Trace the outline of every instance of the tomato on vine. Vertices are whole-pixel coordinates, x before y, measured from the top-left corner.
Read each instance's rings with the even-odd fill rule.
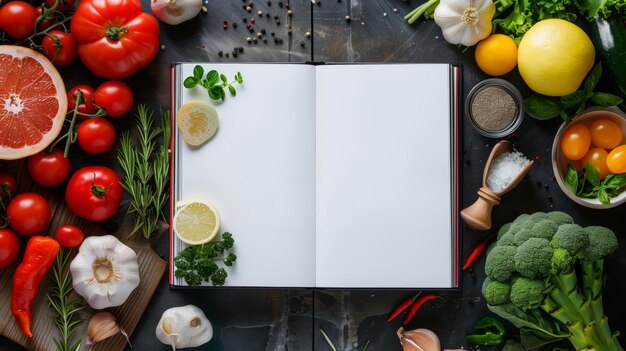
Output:
[[[70,163],[69,159],[65,157],[63,151],[55,148],[51,154],[46,150],[40,152],[28,158],[27,165],[28,171],[32,179],[38,184],[48,187],[56,186],[62,183],[68,177],[70,170]]]
[[[11,230],[7,229],[0,229],[0,268],[4,268],[10,265],[14,261],[18,254],[19,250],[19,243],[16,235]]]
[[[73,62],[77,56],[77,44],[71,33],[67,33],[60,30],[50,30],[43,38],[41,44],[42,53],[56,66],[65,66]]]
[[[0,171],[0,198],[7,196],[14,193],[17,185],[17,181],[15,175],[8,171]]]
[[[121,201],[123,193],[123,189],[120,183],[120,179],[116,172],[109,168],[101,166],[88,166],[80,169],[74,173],[70,179],[66,189],[65,198],[68,207],[73,213],[82,218],[95,222],[99,222],[104,221],[112,217],[117,211]]]
[[[132,108],[134,101],[134,96],[132,90],[126,83],[120,81],[112,80],[102,84],[96,89],[94,99],[95,104],[102,107],[106,110],[108,116],[113,117],[120,117],[128,113]]]
[[[34,33],[35,23],[38,17],[37,10],[30,3],[23,1],[12,1],[5,4],[0,7],[0,30],[4,31],[11,39],[20,40],[27,38]]]
[[[64,12],[68,10],[73,8],[75,3],[75,0],[61,0],[58,5],[56,9],[58,11]],[[45,5],[49,8],[53,7],[56,1],[57,0],[45,0]]]
[[[53,19],[42,19],[37,28],[40,32],[50,27],[55,24],[58,20],[55,18],[51,18]],[[41,17],[43,14],[43,5],[42,7],[41,5],[36,7],[36,9],[38,17]]]
[[[84,102],[79,105],[77,111],[82,114],[87,114],[92,115],[98,113],[98,108],[94,104],[94,99],[95,89],[88,85],[78,85],[70,89],[67,95],[68,101],[68,111],[73,111],[76,105],[76,100],[77,92],[79,91],[82,93]],[[84,116],[78,115],[78,118],[82,120],[87,118]]]
[[[62,247],[71,248],[79,246],[82,242],[84,238],[84,234],[81,229],[75,226],[69,225],[65,225],[58,228],[55,234],[55,238],[59,243]]]
[[[20,194],[14,197],[9,203],[6,210],[6,215],[10,227],[18,234],[29,236],[40,233],[49,225],[51,218],[51,210],[47,200],[39,194],[30,192]]]
[[[116,133],[114,126],[107,120],[101,117],[94,117],[80,123],[77,132],[77,138],[79,146],[86,152],[92,154],[100,154],[109,150],[113,145],[115,143]]]

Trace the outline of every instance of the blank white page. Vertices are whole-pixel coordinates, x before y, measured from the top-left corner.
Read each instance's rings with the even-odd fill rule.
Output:
[[[316,224],[317,286],[349,288],[444,288],[453,286],[452,231],[452,211],[450,66],[439,64],[401,65],[330,65],[317,67],[316,168]]]
[[[215,103],[220,122],[216,135],[202,146],[195,148],[186,145],[178,132],[177,169],[178,198],[200,197],[213,201],[221,214],[221,232],[227,231],[233,234],[237,259],[233,267],[228,268],[227,286],[282,287],[310,287],[315,285],[315,111],[314,98],[315,68],[307,65],[283,64],[204,64],[205,75],[210,69],[216,69],[230,78],[239,70],[245,79],[242,86],[236,85],[237,96],[233,97],[227,92],[226,102]],[[192,89],[182,89],[182,102],[197,100],[209,101],[206,91],[198,87]],[[180,81],[192,74],[194,64],[184,64]]]

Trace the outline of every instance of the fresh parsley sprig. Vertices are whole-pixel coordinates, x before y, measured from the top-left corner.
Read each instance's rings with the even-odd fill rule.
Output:
[[[183,83],[184,87],[190,89],[198,85],[206,89],[210,98],[214,100],[224,100],[226,95],[225,91],[227,88],[232,96],[236,96],[236,88],[232,85],[236,83],[243,84],[243,79],[241,73],[237,72],[232,82],[229,82],[227,77],[223,74],[219,74],[217,70],[212,70],[207,73],[206,77],[204,77],[204,70],[202,66],[196,65],[193,70],[193,75],[186,78]]]
[[[604,180],[600,180],[598,171],[588,162],[586,168],[578,172],[570,165],[567,170],[564,178],[564,182],[567,188],[575,195],[582,198],[597,198],[602,204],[609,205],[611,198],[620,194],[626,186],[626,174],[610,174],[606,176]]]
[[[178,253],[174,259],[175,271],[175,277],[184,279],[189,286],[193,288],[197,287],[203,282],[210,282],[215,286],[220,286],[224,284],[228,274],[224,268],[219,266],[217,262],[222,261],[225,266],[232,266],[238,257],[235,254],[229,251],[233,248],[234,240],[231,233],[225,232],[222,236],[222,240],[196,246],[190,246]],[[227,251],[228,255],[224,256]]]
[[[540,94],[534,94],[528,97],[525,101],[525,107],[526,111],[531,117],[541,120],[547,120],[559,116],[565,121],[569,121],[571,117],[580,114],[588,105],[592,104],[596,106],[607,107],[616,106],[622,103],[623,100],[619,97],[608,93],[594,91],[602,75],[602,67],[599,62],[592,71],[584,83],[583,88],[571,94],[560,97],[545,96]]]

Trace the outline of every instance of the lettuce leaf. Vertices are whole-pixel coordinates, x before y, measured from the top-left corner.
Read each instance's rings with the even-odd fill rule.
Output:
[[[575,4],[583,15],[589,19],[593,19],[598,17],[607,18],[614,14],[619,16],[626,17],[626,1],[622,0],[575,0]]]

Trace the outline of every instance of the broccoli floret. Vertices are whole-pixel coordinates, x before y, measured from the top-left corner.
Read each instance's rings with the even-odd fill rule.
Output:
[[[516,231],[520,229],[526,229],[530,230],[535,225],[535,221],[532,218],[528,217],[523,220],[518,222],[514,222],[511,226],[511,230],[515,230]]]
[[[554,212],[549,212],[547,215],[550,220],[560,226],[560,225],[565,224],[569,224],[574,223],[572,217],[565,213],[560,211],[552,211]]]
[[[552,260],[552,264],[555,271],[561,273],[568,273],[574,268],[574,264],[576,260],[576,257],[571,255],[568,250],[561,248],[556,248],[553,252]]]
[[[497,236],[497,240],[500,240],[502,236],[508,232],[512,225],[512,223],[507,223],[503,225],[498,232]]]
[[[515,277],[512,281],[511,287],[510,300],[512,304],[519,308],[526,309],[535,307],[541,303],[543,299],[544,282],[542,280],[530,279],[523,277]]]
[[[530,238],[518,247],[514,257],[515,266],[517,271],[524,277],[532,279],[538,278],[546,275],[550,271],[553,251],[549,241],[547,239],[539,238]]]
[[[614,252],[618,247],[618,242],[615,233],[611,230],[607,228],[598,226],[590,226],[583,229],[588,235],[589,243],[584,252],[584,258],[589,261],[597,261]]]
[[[530,215],[530,219],[531,219],[536,223],[537,223],[543,220],[549,220],[549,218],[547,214],[542,212],[537,212]]]
[[[518,230],[517,230],[514,236],[514,243],[517,247],[518,246],[522,244],[529,239],[532,235],[531,230],[523,228]]]
[[[498,241],[496,241],[497,246],[517,246],[514,239],[515,237],[513,232],[508,232],[503,235]]]
[[[493,242],[487,247],[486,252],[486,256],[488,256],[493,249],[494,248],[497,246],[497,241],[495,242]]]
[[[485,267],[485,271],[487,275],[491,280],[503,282],[507,282],[511,277],[516,268],[515,267],[514,256],[518,248],[511,246],[496,246],[486,258]]]
[[[482,292],[488,304],[494,306],[501,305],[510,302],[511,285],[507,283],[497,282],[499,281],[493,281],[488,278],[487,277],[483,283]]]
[[[533,227],[531,231],[532,233],[532,237],[545,238],[543,239],[551,240],[554,235],[558,229],[558,225],[550,220],[541,220],[536,223]]]
[[[570,254],[576,256],[589,245],[589,235],[579,225],[573,224],[564,224],[559,226],[557,231],[552,240],[551,243],[554,248],[562,248],[568,250]]]

